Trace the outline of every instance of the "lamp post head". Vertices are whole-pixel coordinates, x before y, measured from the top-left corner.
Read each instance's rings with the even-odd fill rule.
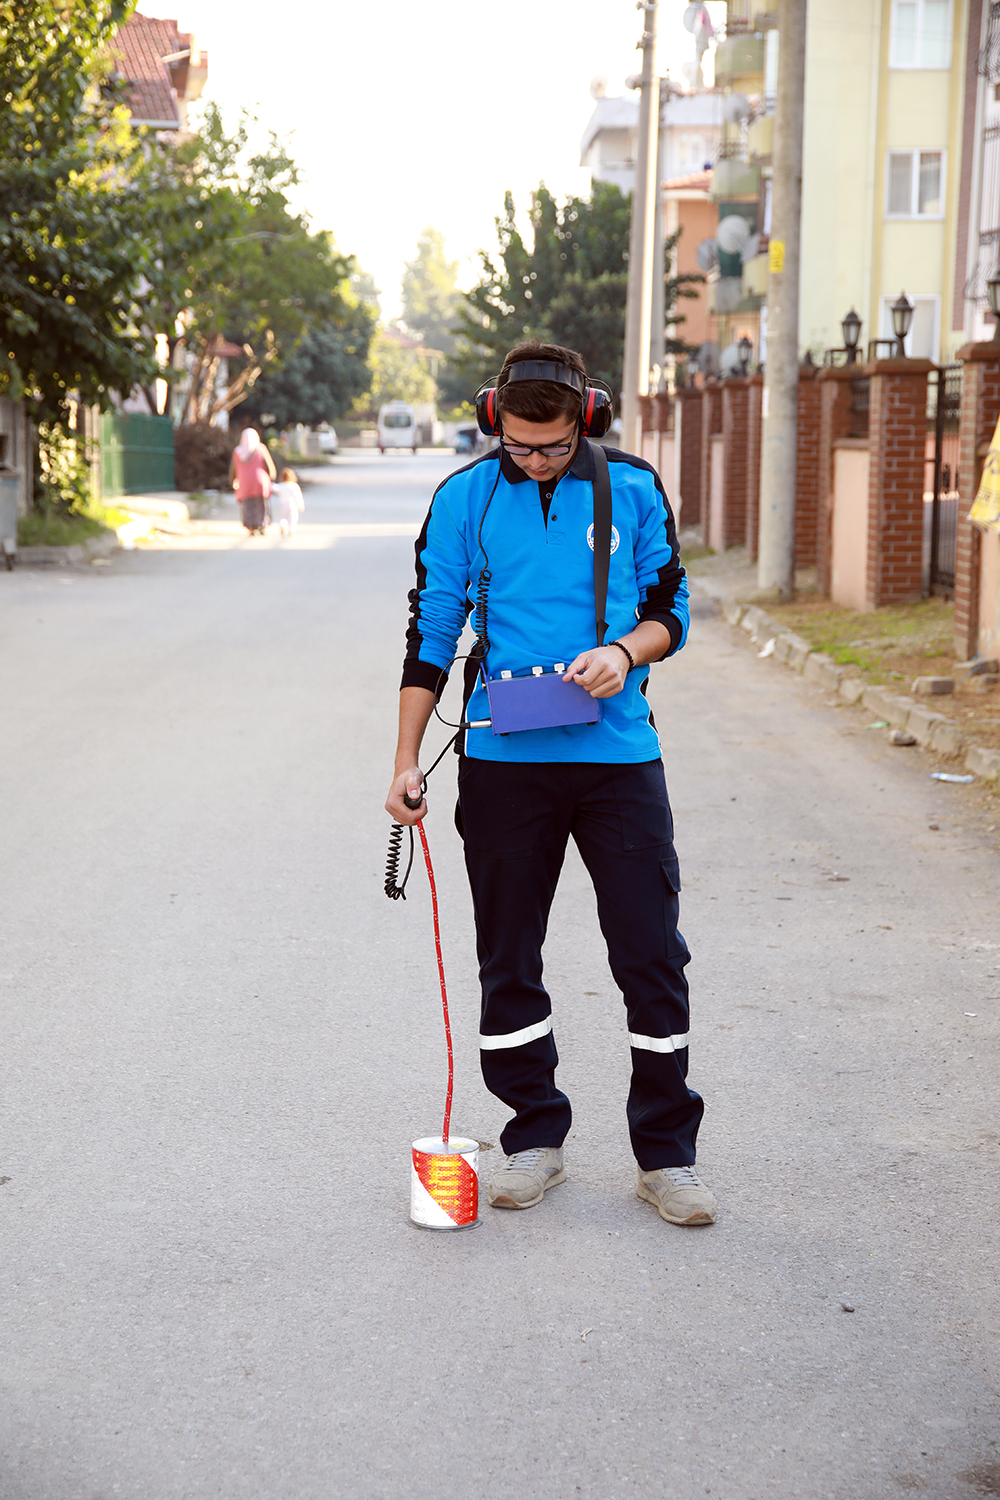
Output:
[[[847,363],[852,364],[856,362],[857,356],[857,348],[860,336],[862,321],[853,306],[841,321],[844,346],[847,352]]]
[[[891,313],[894,333],[897,341],[897,352],[899,357],[905,357],[904,342],[910,328],[915,307],[906,298],[905,292],[901,292],[900,297],[891,306]]]
[[[747,374],[752,354],[753,346],[749,337],[745,334],[738,340],[738,346],[741,372],[744,376]]]

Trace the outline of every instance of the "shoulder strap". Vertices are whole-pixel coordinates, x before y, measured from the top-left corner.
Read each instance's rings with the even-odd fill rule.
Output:
[[[593,483],[594,535],[594,572],[596,629],[598,646],[603,645],[607,627],[605,618],[610,564],[612,528],[612,496],[608,462],[603,447],[590,441],[590,447],[595,463],[595,477]]]

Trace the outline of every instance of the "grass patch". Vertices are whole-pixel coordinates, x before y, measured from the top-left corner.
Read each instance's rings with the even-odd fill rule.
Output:
[[[833,605],[826,598],[801,596],[790,603],[767,603],[766,612],[777,624],[803,637],[814,649],[824,652],[841,665],[855,667],[874,681],[897,681],[918,675],[937,675],[948,670],[953,662],[953,607],[948,601],[933,598],[861,614]]]
[[[45,510],[34,510],[19,518],[17,540],[20,547],[41,546],[61,547],[82,544],[108,530],[113,530],[130,518],[125,512],[113,506],[105,506],[99,503],[90,503],[85,509],[68,513]]]

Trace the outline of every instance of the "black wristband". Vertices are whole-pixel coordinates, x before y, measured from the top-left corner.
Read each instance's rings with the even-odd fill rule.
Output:
[[[630,666],[630,670],[636,666],[635,661],[627,647],[620,640],[615,640],[608,645],[616,646],[623,651],[628,659]]]

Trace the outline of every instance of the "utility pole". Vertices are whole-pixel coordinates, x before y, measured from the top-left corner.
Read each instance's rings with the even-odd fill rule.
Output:
[[[799,376],[798,351],[800,234],[807,0],[779,0],[779,53],[773,159],[773,174],[761,460],[758,586],[786,600],[794,596],[795,515]]]
[[[656,172],[659,125],[659,80],[656,73],[656,42],[657,0],[638,0],[637,8],[644,13],[644,28],[638,47],[643,51],[635,184],[632,198],[621,418],[622,422],[621,448],[637,454],[641,447],[639,397],[648,394],[649,359],[652,316],[655,226],[658,198]]]

